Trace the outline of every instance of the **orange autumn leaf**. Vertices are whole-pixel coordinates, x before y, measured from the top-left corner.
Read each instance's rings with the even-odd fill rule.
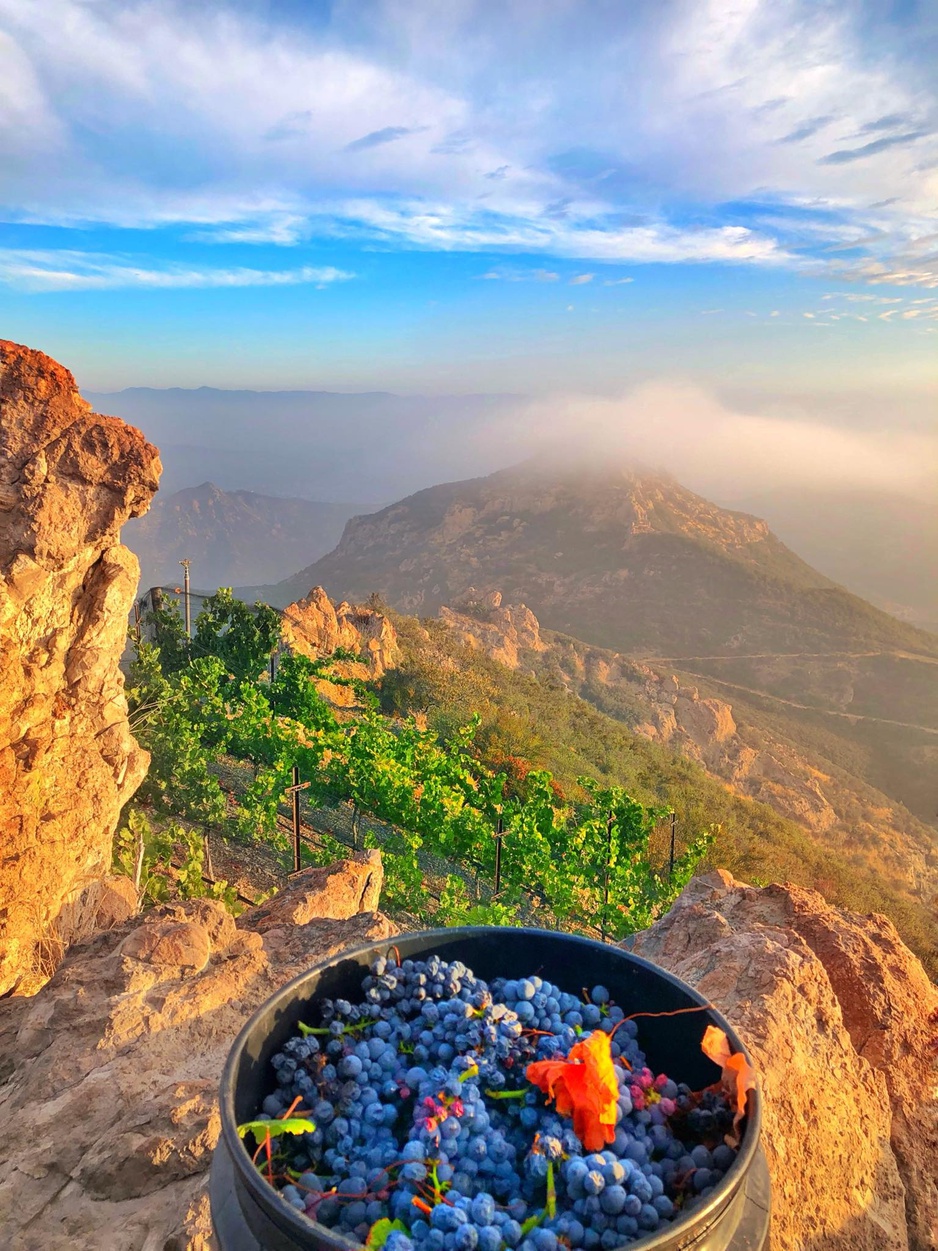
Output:
[[[614,1140],[617,1109],[618,1085],[612,1060],[610,1036],[598,1029],[572,1047],[566,1060],[548,1060],[531,1063],[526,1070],[527,1079],[555,1101],[557,1113],[573,1118],[574,1132],[588,1151],[598,1151]]]
[[[745,1113],[747,1093],[756,1086],[755,1073],[742,1052],[732,1053],[725,1032],[717,1027],[708,1025],[701,1043],[701,1048],[705,1055],[722,1068],[722,1082],[735,1106],[733,1126],[735,1139],[734,1146],[738,1143],[738,1127]]]

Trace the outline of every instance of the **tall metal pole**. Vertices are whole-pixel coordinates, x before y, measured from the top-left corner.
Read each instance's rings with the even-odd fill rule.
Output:
[[[675,853],[675,837],[676,813],[672,811],[670,815],[670,847],[669,870],[669,880],[673,877],[673,873]]]
[[[191,638],[190,588],[190,559],[184,559],[179,562],[184,567],[184,602],[185,622],[186,636]]]

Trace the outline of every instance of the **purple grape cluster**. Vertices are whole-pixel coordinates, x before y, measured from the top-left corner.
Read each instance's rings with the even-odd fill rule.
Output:
[[[461,962],[378,958],[362,982],[362,1001],[326,1000],[319,1004],[321,1023],[302,1027],[272,1059],[277,1089],[264,1099],[259,1120],[304,1115],[316,1125],[314,1131],[277,1137],[273,1161],[259,1155],[259,1166],[295,1210],[364,1243],[383,1220],[387,1251],[557,1251],[559,1241],[574,1251],[610,1251],[670,1221],[709,1194],[733,1163],[736,1151],[725,1143],[733,1115],[723,1095],[714,1088],[695,1096],[688,1087],[649,1071],[637,1042],[637,1028],[601,985],[580,999],[535,976],[484,982]],[[614,1140],[602,1151],[586,1151],[567,1119],[524,1076],[531,1061],[565,1058],[576,1043],[596,1029],[612,1034],[611,1053],[619,1089]]]

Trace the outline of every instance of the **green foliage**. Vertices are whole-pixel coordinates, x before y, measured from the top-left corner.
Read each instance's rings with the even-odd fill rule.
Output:
[[[151,751],[151,769],[139,797],[158,814],[174,814],[206,827],[221,826],[243,838],[286,843],[277,830],[277,811],[296,764],[314,800],[342,801],[384,823],[380,844],[385,862],[385,906],[437,923],[509,923],[523,895],[534,896],[561,924],[599,925],[615,936],[646,925],[673,899],[682,877],[705,853],[707,836],[685,851],[677,876],[670,879],[652,859],[651,840],[664,809],[632,798],[620,787],[585,778],[565,790],[548,769],[531,765],[545,745],[526,720],[506,708],[485,722],[475,709],[490,702],[494,686],[490,679],[446,655],[438,639],[413,653],[400,678],[392,670],[381,687],[383,706],[400,712],[414,699],[440,713],[428,728],[410,716],[382,716],[371,691],[342,673],[341,664],[358,658],[344,653],[313,661],[297,655],[284,655],[272,681],[266,681],[266,660],[276,641],[276,613],[258,604],[253,611],[223,590],[204,602],[185,664],[179,663],[187,642],[180,634],[178,616],[167,610],[159,624],[171,658],[166,664],[158,647],[141,644],[132,670],[130,695],[142,743]],[[446,873],[435,906],[429,902],[425,865],[442,861],[463,865],[487,883],[494,879],[496,821],[502,821],[501,891],[497,901],[472,903],[462,879]],[[223,793],[213,763],[223,753],[253,765],[253,779],[235,802]],[[316,689],[317,679],[356,686],[359,714],[341,723]],[[180,890],[196,893],[201,887],[201,843],[186,834]],[[378,837],[371,826],[364,843],[375,846]]]
[[[241,910],[236,891],[225,882],[205,883],[203,876],[204,852],[203,839],[198,832],[173,822],[156,830],[144,812],[132,806],[127,812],[126,822],[116,834],[113,852],[113,870],[133,880],[142,905],[165,902],[173,894],[184,899],[208,897],[223,902],[228,909],[236,914]],[[181,853],[181,863],[178,869],[172,869],[173,854],[177,847]]]
[[[173,849],[172,830],[156,831],[142,812],[132,808],[127,815],[126,824],[116,833],[113,851],[113,870],[130,878],[138,892],[138,899],[145,903],[163,902],[169,895],[167,872]]]
[[[256,1142],[261,1143],[265,1141],[267,1137],[274,1138],[287,1134],[296,1135],[315,1132],[316,1126],[314,1122],[304,1117],[291,1117],[278,1119],[249,1121],[238,1125],[237,1130],[239,1137],[244,1138],[249,1134],[253,1136]]]
[[[467,926],[480,925],[509,926],[517,923],[517,894],[503,891],[498,899],[485,903],[471,903],[466,883],[458,876],[448,875],[440,892],[439,909],[436,919],[448,926]]]
[[[185,626],[179,605],[175,601],[167,600],[146,614],[145,623],[154,632],[154,645],[159,657],[161,670],[164,675],[177,674],[188,665],[190,658],[190,640],[186,637]]]
[[[382,1218],[374,1223],[369,1231],[365,1246],[371,1251],[380,1251],[384,1246],[390,1234],[396,1230],[408,1235],[409,1231],[402,1221],[398,1220],[393,1221],[388,1218]]]
[[[217,657],[235,681],[254,680],[266,669],[271,653],[277,645],[280,627],[279,614],[267,605],[259,602],[252,607],[233,596],[231,589],[222,588],[206,599],[196,619],[191,649],[192,656]]]

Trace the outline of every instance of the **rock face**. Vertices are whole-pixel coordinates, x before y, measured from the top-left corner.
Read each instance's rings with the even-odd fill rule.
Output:
[[[933,1251],[938,1244],[938,1095],[936,1087],[934,1037],[938,1032],[938,992],[885,916],[861,917],[832,908],[816,892],[778,884],[755,890],[718,871],[693,881],[667,915],[629,944],[635,953],[652,960],[693,984],[736,1025],[755,1058],[765,1101],[763,1136],[773,1185],[773,1251]]]
[[[352,606],[345,602],[334,604],[320,585],[312,588],[307,597],[290,604],[284,611],[282,623],[282,637],[292,650],[313,659],[330,655],[341,648],[362,656],[368,677],[379,678],[400,659],[395,628],[384,614],[362,605]]]
[[[493,659],[514,669],[520,666],[524,651],[542,652],[547,650],[547,645],[541,641],[539,623],[534,613],[523,604],[514,607],[502,604],[502,594],[492,590],[476,601],[470,588],[467,602],[451,607],[440,607],[439,616],[464,644],[483,651]]]
[[[0,340],[0,671],[3,677],[0,710],[0,992],[30,993],[47,978],[66,946],[95,923],[94,898],[110,865],[111,839],[121,806],[135,792],[149,760],[130,735],[119,662],[138,573],[137,559],[118,542],[120,527],[128,518],[144,513],[157,487],[160,468],[157,450],[121,420],[96,415],[79,395],[73,376],[46,355]]]
[[[381,887],[381,860],[363,859],[297,875],[285,896],[234,921],[219,903],[203,900],[163,906],[74,947],[49,984],[31,999],[17,997],[0,1002],[0,1139],[5,1166],[0,1173],[0,1242],[11,1251],[208,1251],[215,1247],[207,1203],[207,1172],[220,1127],[216,1096],[223,1062],[244,1020],[277,988],[312,965],[352,945],[391,937],[395,929],[374,907]]]

